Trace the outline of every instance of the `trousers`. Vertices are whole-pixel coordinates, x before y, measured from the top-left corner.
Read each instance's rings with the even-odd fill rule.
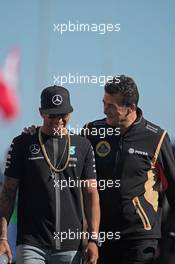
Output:
[[[82,253],[79,251],[66,251],[48,250],[24,244],[17,246],[16,257],[16,264],[81,264],[82,262]]]
[[[99,249],[99,255],[98,264],[149,264],[153,264],[158,244],[158,240],[154,239],[144,239],[142,240],[120,240],[116,242],[110,241],[105,241]]]

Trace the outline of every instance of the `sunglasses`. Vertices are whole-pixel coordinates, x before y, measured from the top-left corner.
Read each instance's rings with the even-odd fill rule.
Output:
[[[48,118],[52,119],[57,118],[61,119],[65,117],[65,114],[48,114]]]

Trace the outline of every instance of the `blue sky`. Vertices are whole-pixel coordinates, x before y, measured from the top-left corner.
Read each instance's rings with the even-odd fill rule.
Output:
[[[33,124],[42,124],[38,111],[41,90],[47,86],[52,85],[54,81],[53,76],[72,74],[87,75],[108,75],[125,74],[133,77],[138,85],[140,96],[139,106],[143,109],[145,117],[155,123],[168,130],[171,138],[175,137],[174,107],[175,95],[175,79],[175,18],[174,14],[175,4],[173,0],[166,1],[162,0],[136,0],[82,1],[34,0],[26,1],[18,0],[14,1],[2,0],[0,11],[0,65],[2,65],[9,50],[15,46],[19,47],[21,51],[21,59],[19,93],[22,110],[19,118],[9,124],[0,119],[1,134],[0,143],[0,160],[3,160],[4,154],[12,139],[22,131],[23,127]],[[71,126],[76,127],[81,126],[86,122],[103,117],[102,99],[103,93],[103,87],[98,84],[64,84],[71,92],[72,104],[75,110],[72,115]],[[106,32],[106,34],[100,34],[96,32],[66,32],[62,35],[53,31],[53,24],[68,23],[68,21],[75,23],[104,24],[120,24],[120,32]]]

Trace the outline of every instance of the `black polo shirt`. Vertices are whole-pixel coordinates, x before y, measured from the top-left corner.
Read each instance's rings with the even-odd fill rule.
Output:
[[[34,135],[29,135],[23,134],[15,138],[12,143],[8,154],[5,172],[5,176],[16,178],[20,180],[19,185],[18,203],[17,240],[17,244],[27,244],[44,248],[62,250],[74,250],[81,249],[82,215],[82,209],[80,199],[81,186],[83,186],[83,180],[94,179],[96,176],[93,153],[92,147],[88,140],[80,136],[74,135],[70,135],[70,159],[68,165],[64,171],[55,174],[55,177],[51,176],[51,172],[42,152],[38,137],[38,132]],[[49,158],[52,164],[60,168],[64,167],[67,158],[68,148],[65,148],[66,141],[66,137],[49,136],[42,133],[42,138]],[[65,155],[62,154],[65,149]]]

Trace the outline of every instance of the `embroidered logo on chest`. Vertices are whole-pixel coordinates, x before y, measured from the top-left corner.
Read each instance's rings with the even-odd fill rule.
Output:
[[[29,146],[30,153],[34,155],[38,154],[40,152],[40,148],[38,144],[33,144]]]
[[[134,149],[135,148],[129,148],[128,151],[129,154],[136,154],[146,156],[148,156],[148,152],[143,151]]]
[[[111,151],[111,147],[109,143],[106,141],[100,141],[96,146],[96,154],[97,152],[98,156],[103,157],[107,156],[110,152]]]

